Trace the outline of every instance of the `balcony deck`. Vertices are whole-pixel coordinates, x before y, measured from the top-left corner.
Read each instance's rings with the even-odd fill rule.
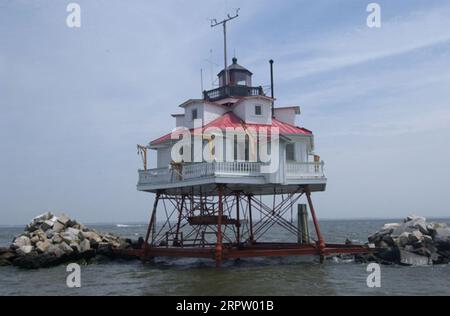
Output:
[[[172,168],[164,168],[139,171],[139,181],[137,187],[139,191],[156,192],[159,190],[164,190],[169,193],[178,194],[195,190],[206,192],[212,191],[216,184],[227,184],[231,190],[250,192],[256,194],[273,194],[275,191],[279,193],[288,193],[298,190],[298,186],[304,186],[308,185],[312,191],[324,191],[327,180],[323,171],[323,162],[319,163],[311,162],[287,162],[283,169],[274,174],[262,173],[262,163],[244,162],[214,162],[212,163],[206,163],[184,164],[180,170],[175,170]]]
[[[259,96],[264,96],[263,88],[261,87],[234,86],[224,86],[208,91],[204,91],[204,99],[208,101],[213,102],[226,98],[231,97],[236,97]]]

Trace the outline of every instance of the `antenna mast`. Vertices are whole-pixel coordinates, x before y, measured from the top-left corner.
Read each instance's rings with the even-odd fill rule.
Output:
[[[227,65],[227,31],[226,27],[227,23],[228,22],[238,17],[240,9],[238,8],[236,11],[234,17],[229,14],[227,14],[227,18],[220,22],[217,21],[217,19],[212,19],[211,22],[211,27],[213,28],[219,25],[223,25],[224,43],[224,61],[225,81],[224,86],[227,86],[228,84],[229,79]]]
[[[210,57],[207,59],[204,60],[209,64],[210,68],[211,85],[211,89],[214,89],[215,80],[214,79],[214,66],[216,66],[218,67],[219,65],[213,61],[213,51],[214,50],[210,49]]]
[[[202,96],[203,94],[205,90],[204,91],[203,76],[203,68],[201,68],[200,71],[200,78],[201,86],[201,90]]]

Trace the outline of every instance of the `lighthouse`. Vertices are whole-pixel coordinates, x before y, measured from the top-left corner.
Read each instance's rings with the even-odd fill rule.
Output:
[[[312,196],[316,192],[326,191],[327,179],[324,172],[324,163],[315,151],[314,133],[304,127],[299,126],[301,110],[299,106],[278,106],[272,92],[270,96],[266,95],[262,87],[254,84],[251,71],[240,64],[237,58],[233,58],[231,64],[225,66],[218,74],[219,87],[203,92],[201,98],[188,99],[180,105],[173,115],[173,128],[164,135],[138,148],[144,159],[144,168],[139,170],[138,191],[156,194],[144,243],[140,255],[144,261],[156,257],[183,257],[213,259],[218,267],[226,260],[239,258],[260,257],[316,255],[323,259],[327,254],[367,252],[365,248],[351,245],[326,244],[321,231]],[[288,218],[288,214],[298,207],[300,214],[304,215],[307,204],[315,233],[309,235],[308,222],[304,217],[296,223]],[[156,159],[147,164],[147,150],[156,152]],[[272,229],[277,229],[282,238],[276,241],[270,233]]]

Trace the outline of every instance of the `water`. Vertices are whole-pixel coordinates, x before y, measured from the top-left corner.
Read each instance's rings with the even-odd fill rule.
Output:
[[[143,265],[139,261],[127,262],[112,262],[82,266],[82,287],[78,289],[68,289],[65,281],[67,274],[65,266],[36,270],[20,270],[14,267],[0,267],[0,295],[218,295],[222,296],[235,295],[450,295],[450,266],[411,267],[395,266],[381,266],[381,288],[376,289],[368,288],[366,284],[366,265],[349,262],[328,261],[322,265],[315,261],[302,258],[271,258],[267,259],[243,260],[238,263],[227,261],[222,269],[216,270],[213,262],[193,259],[160,259],[156,262]],[[343,242],[346,238],[364,243],[369,235],[391,220],[323,220],[320,225],[328,242]],[[100,231],[116,233],[124,237],[133,238],[144,235],[146,229],[145,225],[90,225]],[[0,246],[7,246],[14,236],[21,232],[23,228],[0,228]],[[283,238],[284,234],[278,229],[274,228],[269,237]],[[449,219],[436,221],[450,223]]]

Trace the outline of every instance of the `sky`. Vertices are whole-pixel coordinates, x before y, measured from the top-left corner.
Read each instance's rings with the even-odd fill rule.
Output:
[[[205,89],[211,86],[211,71],[216,74],[223,62],[221,29],[210,29],[210,18],[220,18],[240,7],[240,17],[229,24],[229,54],[254,73],[253,84],[267,86],[269,82],[268,59],[275,59],[276,106],[300,105],[302,112],[297,124],[314,131],[316,151],[324,161],[328,183],[326,191],[313,196],[319,218],[402,218],[414,213],[428,217],[449,217],[450,211],[450,2],[427,0],[376,1],[381,5],[381,28],[368,28],[366,7],[372,1],[356,0],[279,1],[271,0],[159,0],[155,1],[135,0],[78,0],[81,10],[81,28],[68,28],[66,6],[72,1],[56,0],[50,1],[0,0],[0,225],[22,225],[44,211],[63,212],[85,223],[119,223],[148,221],[154,195],[136,191],[137,170],[142,164],[136,153],[136,144],[144,144],[170,131],[175,123],[170,114],[182,112],[177,106],[188,99],[201,97],[200,68],[204,73]],[[152,153],[149,164],[154,165],[156,156]]]

